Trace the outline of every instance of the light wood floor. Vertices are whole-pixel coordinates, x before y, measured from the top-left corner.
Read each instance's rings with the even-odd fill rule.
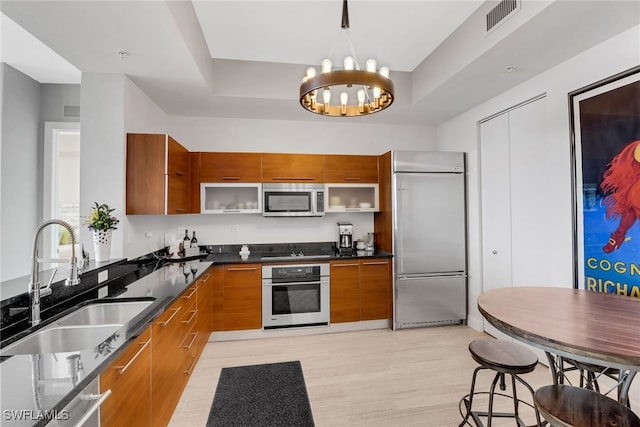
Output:
[[[316,426],[409,426],[448,427],[457,426],[461,421],[458,406],[460,398],[469,392],[472,373],[477,365],[470,357],[467,347],[469,342],[477,338],[489,337],[466,326],[457,325],[396,331],[380,330],[336,333],[331,334],[225,342],[208,343],[194,372],[170,423],[171,427],[196,427],[205,425],[221,369],[227,367],[297,360],[301,362]],[[522,376],[534,389],[551,381],[551,375],[544,365],[539,364],[535,372]],[[487,391],[493,376],[488,370],[476,384],[478,390]],[[533,424],[533,413],[527,412],[526,407],[522,409],[527,424]],[[525,389],[518,389],[518,396],[530,402],[531,398]],[[513,420],[494,421],[494,426],[515,425]],[[486,400],[479,399],[477,403],[486,408]]]

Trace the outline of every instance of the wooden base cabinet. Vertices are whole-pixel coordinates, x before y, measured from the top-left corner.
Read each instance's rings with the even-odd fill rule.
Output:
[[[224,266],[213,266],[212,271],[212,332],[258,329],[262,328],[262,297],[261,264],[232,264]]]
[[[351,322],[369,320],[389,319],[391,315],[391,265],[389,259],[381,258],[368,259],[331,261],[331,308],[330,313],[331,323]]]
[[[358,260],[352,260],[348,261],[331,261],[330,266],[330,323],[350,322],[359,321],[361,304],[360,299],[359,264]]]
[[[367,320],[388,319],[392,316],[390,314],[391,294],[391,271],[389,259],[380,259],[362,260],[361,258],[360,263],[361,320]]]
[[[151,354],[152,350],[151,333],[151,328],[148,328],[106,369],[100,374],[100,388],[102,393],[109,389],[113,392],[103,403],[100,410],[101,427],[115,426],[152,426],[151,403]]]

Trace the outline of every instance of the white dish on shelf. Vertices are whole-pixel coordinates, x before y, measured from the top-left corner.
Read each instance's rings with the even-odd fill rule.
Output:
[[[364,209],[371,208],[372,204],[367,202],[361,202],[360,204],[359,202],[359,207]]]

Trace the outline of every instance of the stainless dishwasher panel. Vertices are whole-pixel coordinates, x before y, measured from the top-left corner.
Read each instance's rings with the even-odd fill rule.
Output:
[[[450,275],[398,275],[395,279],[396,304],[395,309],[395,323],[397,328],[404,328],[417,327],[456,322],[464,323],[466,316],[466,274],[452,274]]]
[[[100,427],[100,413],[99,409],[102,404],[111,394],[111,389],[99,395],[99,377],[97,377],[79,393],[47,426],[64,427],[68,427],[72,426],[77,427]]]

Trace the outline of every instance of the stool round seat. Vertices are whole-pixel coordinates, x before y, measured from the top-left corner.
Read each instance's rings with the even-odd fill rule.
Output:
[[[469,350],[473,359],[481,365],[498,372],[510,374],[522,374],[534,371],[539,360],[534,352],[523,346],[511,342],[493,339],[478,339],[473,341],[469,345]]]
[[[564,385],[548,385],[540,388],[534,392],[534,403],[544,418],[554,427],[640,427],[640,418],[627,407],[608,397],[594,391],[574,386]]]

